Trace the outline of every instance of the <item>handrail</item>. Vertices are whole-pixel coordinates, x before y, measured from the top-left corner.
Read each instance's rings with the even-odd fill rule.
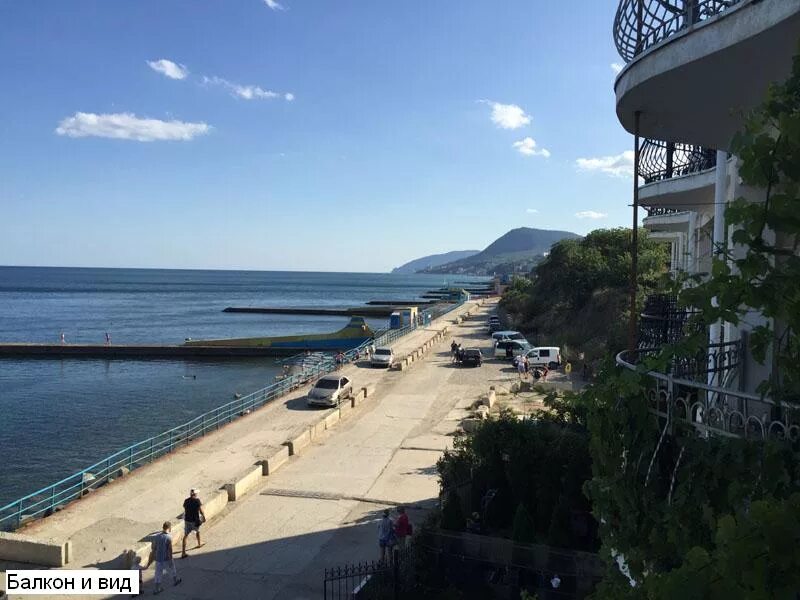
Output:
[[[651,412],[663,418],[675,419],[691,426],[705,435],[720,435],[728,437],[742,437],[750,439],[772,439],[796,441],[800,439],[800,405],[775,401],[769,398],[712,384],[682,378],[648,369],[631,356],[648,350],[627,350],[616,354],[616,365],[632,371],[637,371],[653,380],[653,387],[647,394]]]
[[[620,0],[614,21],[613,30],[615,44],[621,57],[628,62],[652,46],[698,23],[709,19],[729,9],[744,0]]]
[[[67,477],[0,507],[0,531],[18,528],[23,522],[49,515],[73,500],[77,499],[122,475],[151,462],[237,419],[299,387],[315,377],[335,370],[337,366],[334,356],[328,355],[324,359],[302,369],[300,373],[289,375],[265,387],[205,412],[184,423],[126,447]],[[358,355],[362,355],[370,344],[387,345],[415,330],[419,326],[415,323],[399,329],[380,330],[375,337],[344,353],[346,362],[350,362]],[[423,311],[431,315],[431,320],[439,318],[465,304],[463,300],[456,303],[443,305]]]
[[[651,139],[645,139],[641,146],[638,174],[647,184],[700,172],[716,167],[716,150],[705,148],[697,145],[669,142]]]

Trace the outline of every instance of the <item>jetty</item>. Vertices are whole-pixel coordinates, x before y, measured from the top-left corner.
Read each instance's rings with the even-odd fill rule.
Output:
[[[299,315],[328,316],[353,316],[376,317],[388,317],[394,310],[389,306],[365,306],[363,307],[341,308],[297,308],[275,307],[226,307],[222,312],[233,313],[270,314]]]

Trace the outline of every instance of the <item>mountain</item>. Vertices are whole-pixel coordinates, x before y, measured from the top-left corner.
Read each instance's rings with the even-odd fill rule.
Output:
[[[460,251],[453,251],[441,254],[427,256],[413,260],[393,269],[391,272],[401,274],[411,274],[441,265],[469,257],[478,254],[480,250],[462,250]]]
[[[423,272],[442,274],[469,274],[482,275],[511,273],[521,271],[529,271],[550,249],[553,244],[563,239],[572,239],[582,237],[572,232],[553,230],[546,230],[522,227],[509,231],[480,252],[471,256],[435,266],[428,267]]]

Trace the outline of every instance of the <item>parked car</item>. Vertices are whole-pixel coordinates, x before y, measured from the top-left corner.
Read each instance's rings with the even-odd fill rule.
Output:
[[[463,366],[471,366],[480,367],[482,363],[483,356],[480,350],[476,348],[468,348],[463,350],[461,355],[460,364]]]
[[[493,321],[488,323],[488,331],[491,335],[492,334],[497,331],[501,330],[502,326],[499,321]]]
[[[373,354],[370,364],[373,366],[378,366],[390,368],[394,362],[394,357],[392,349],[387,347],[378,347]]]
[[[353,392],[352,382],[347,377],[336,375],[326,375],[318,380],[307,396],[307,404],[311,406],[336,407],[344,400],[352,398]]]
[[[496,341],[507,339],[527,342],[527,339],[520,332],[511,330],[500,330],[492,333],[492,338]]]
[[[526,341],[502,339],[495,344],[494,353],[495,358],[503,359],[507,358],[506,348],[510,346],[512,350],[512,356],[518,356],[526,353],[531,349],[531,345]]]
[[[545,365],[550,369],[558,368],[561,364],[561,359],[560,348],[556,347],[534,347],[526,352],[529,362],[532,366],[541,365]]]

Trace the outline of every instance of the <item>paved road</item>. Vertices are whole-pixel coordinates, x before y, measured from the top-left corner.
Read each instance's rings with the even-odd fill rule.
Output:
[[[178,563],[185,583],[169,590],[169,597],[186,598],[253,597],[276,599],[301,599],[322,597],[323,568],[377,558],[377,522],[383,509],[401,504],[410,505],[411,521],[421,521],[425,508],[435,504],[439,488],[435,464],[444,449],[452,446],[452,434],[470,406],[488,389],[487,379],[501,377],[499,362],[490,360],[480,370],[451,366],[448,339],[433,353],[406,372],[385,373],[375,400],[362,413],[344,422],[270,479],[262,490],[237,503],[232,512],[209,528],[206,545]],[[478,315],[452,330],[452,337],[488,349],[489,341],[485,334],[485,307]]]

